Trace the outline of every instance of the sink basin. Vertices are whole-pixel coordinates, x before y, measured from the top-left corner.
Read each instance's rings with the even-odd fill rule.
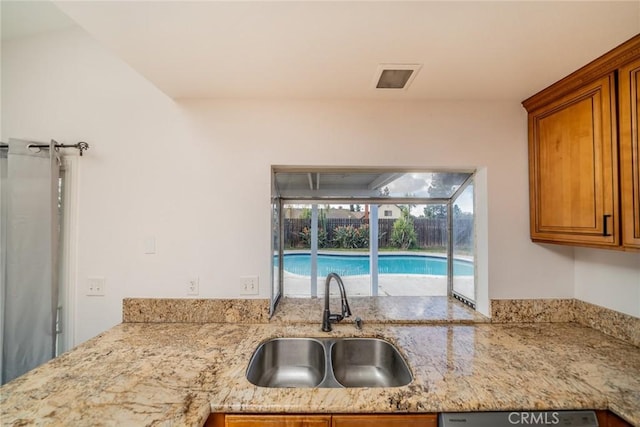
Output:
[[[396,348],[384,340],[372,338],[276,338],[265,342],[258,346],[251,358],[246,373],[247,380],[256,386],[280,388],[288,387],[327,388],[354,387],[395,387],[409,384],[413,379],[406,363]]]
[[[335,379],[342,385],[346,387],[392,387],[408,385],[412,380],[412,376],[404,359],[393,345],[383,340],[354,338],[337,340],[331,347],[331,362]]]
[[[254,353],[250,362],[246,377],[252,384],[265,387],[317,387],[325,377],[326,367],[324,345],[315,339],[297,338],[278,338],[266,342],[260,345]]]

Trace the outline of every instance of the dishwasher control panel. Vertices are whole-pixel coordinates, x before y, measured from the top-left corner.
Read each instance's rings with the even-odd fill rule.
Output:
[[[580,410],[578,411],[523,411],[501,412],[468,412],[440,413],[439,420],[438,426],[442,427],[526,427],[530,426],[567,427],[597,427],[599,426],[595,412],[591,411]]]

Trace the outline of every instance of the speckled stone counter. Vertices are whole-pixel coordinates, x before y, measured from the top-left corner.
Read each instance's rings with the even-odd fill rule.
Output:
[[[266,299],[195,299],[189,298],[185,299],[149,298],[124,298],[123,303],[123,310],[122,317],[124,323],[264,323],[268,322],[270,301]]]
[[[630,343],[640,347],[640,318],[576,299],[523,299],[518,300],[491,300],[491,322],[496,323],[556,322],[575,322],[598,330],[606,334]]]
[[[456,300],[445,296],[422,296],[418,297],[398,296],[386,296],[381,298],[363,297],[349,297],[349,304],[354,317],[360,317],[367,323],[386,324],[445,324],[454,323],[459,324],[482,323],[490,322],[492,320]],[[270,322],[286,324],[295,324],[315,322],[321,322],[324,306],[324,298],[282,298],[274,315]],[[340,306],[340,299],[331,299],[331,310],[336,311]]]
[[[216,323],[192,324],[132,323],[119,325],[58,358],[0,388],[0,420],[2,425],[48,424],[57,425],[202,425],[210,412],[320,412],[324,413],[473,411],[480,410],[609,409],[636,425],[640,425],[640,349],[586,327],[572,323],[412,325],[368,324],[359,332],[352,324],[340,324],[329,334],[321,332],[319,323],[315,324],[232,324]],[[395,388],[310,389],[272,389],[253,386],[245,378],[244,373],[253,350],[265,339],[282,336],[329,336],[379,336],[397,345],[406,358],[414,376],[411,385]]]
[[[274,317],[269,319],[270,300],[266,299],[175,299],[127,298],[123,300],[123,323],[259,323],[302,324],[317,322],[322,318],[324,298],[293,298],[285,297],[280,300]],[[358,316],[367,322],[387,324],[462,323],[486,323],[492,320],[454,299],[444,296],[386,296],[381,298],[375,297],[350,297],[349,301],[354,317]],[[340,299],[331,297],[331,308],[335,309],[340,306]],[[500,312],[510,313],[507,307]]]
[[[444,296],[421,296],[417,297],[395,296],[379,297],[351,297],[350,302],[353,313],[367,322],[385,324],[433,324],[506,323],[575,322],[595,329],[640,347],[640,318],[575,299],[509,299],[491,300],[491,318],[486,317],[452,298]],[[234,323],[267,323],[296,324],[314,322],[322,317],[324,298],[282,298],[273,318],[269,319],[270,300],[265,299],[181,299],[127,298],[123,300],[123,323],[207,323],[211,322]],[[339,299],[332,299],[331,307],[339,307]]]

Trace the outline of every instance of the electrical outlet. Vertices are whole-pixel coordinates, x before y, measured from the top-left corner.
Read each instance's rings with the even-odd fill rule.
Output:
[[[88,277],[87,279],[86,296],[105,296],[105,277]]]
[[[188,280],[187,285],[187,295],[199,295],[199,278],[197,277],[193,277]]]
[[[258,280],[258,276],[244,276],[240,278],[240,286],[241,284],[240,293],[242,295],[258,295],[258,286],[259,282]]]

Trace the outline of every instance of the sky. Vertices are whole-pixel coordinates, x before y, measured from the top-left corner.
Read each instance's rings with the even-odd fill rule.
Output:
[[[416,197],[430,197],[429,189],[432,185],[434,173],[407,173],[387,185],[390,194],[399,197],[410,195]],[[459,206],[462,212],[473,212],[473,187],[469,186],[458,198],[455,204]],[[417,206],[410,211],[415,216],[420,216],[423,212],[423,206]],[[452,186],[453,191],[458,190],[459,185]]]

